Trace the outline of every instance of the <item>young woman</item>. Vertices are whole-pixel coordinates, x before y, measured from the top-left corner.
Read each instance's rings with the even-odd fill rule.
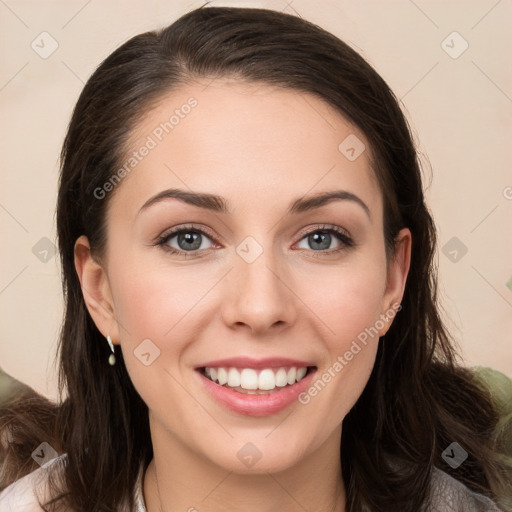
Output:
[[[491,433],[498,419],[488,391],[476,383],[470,370],[456,366],[452,342],[439,316],[436,300],[435,227],[424,201],[419,163],[407,124],[392,92],[375,70],[341,40],[300,18],[264,9],[204,8],[190,12],[165,29],[135,36],[109,56],[89,79],[76,105],[63,148],[57,219],[66,307],[60,347],[62,404],[52,405],[34,397],[35,412],[24,402],[13,402],[3,411],[4,483],[14,482],[0,494],[1,510],[144,511],[299,511],[332,512],[448,510],[497,512],[505,476]],[[31,473],[26,448],[46,442],[33,457],[60,454]]]

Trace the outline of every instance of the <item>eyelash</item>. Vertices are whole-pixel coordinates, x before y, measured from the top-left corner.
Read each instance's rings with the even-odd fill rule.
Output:
[[[307,232],[301,235],[299,242],[308,236],[317,233],[326,233],[333,234],[342,243],[337,249],[323,250],[318,251],[308,250],[313,253],[312,257],[319,257],[331,255],[354,247],[357,245],[353,240],[343,229],[333,225],[323,225]],[[198,254],[204,250],[185,251],[174,248],[167,245],[170,239],[182,233],[197,233],[206,236],[216,243],[215,237],[205,229],[197,228],[192,225],[188,226],[177,228],[160,236],[153,245],[157,246],[161,246],[163,250],[175,255],[179,255],[185,257],[197,257]]]

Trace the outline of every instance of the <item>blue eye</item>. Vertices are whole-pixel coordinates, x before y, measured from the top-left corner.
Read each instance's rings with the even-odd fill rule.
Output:
[[[332,253],[354,245],[352,239],[347,234],[335,227],[324,229],[317,229],[308,233],[301,240],[305,240],[314,251],[317,252],[329,249],[334,237],[340,244],[337,248],[331,249],[328,253]]]
[[[204,251],[209,248],[207,241],[208,239],[211,243],[214,238],[202,229],[191,226],[189,227],[180,227],[164,234],[157,240],[155,245],[162,246],[162,248],[172,254],[176,254],[185,257],[198,256]],[[321,226],[305,234],[299,241],[299,243],[305,240],[309,247],[300,247],[300,249],[311,249],[311,253],[320,253],[314,256],[326,255],[330,255],[341,251],[356,245],[348,234],[342,229],[336,226]],[[334,248],[330,248],[333,239],[333,235],[338,242],[338,247]]]
[[[194,252],[208,248],[203,242],[207,239],[211,239],[202,229],[192,228],[180,228],[164,235],[157,243],[160,245],[165,246],[165,249],[174,254],[183,254],[184,256],[188,256],[190,252]],[[170,244],[175,240],[176,246]]]

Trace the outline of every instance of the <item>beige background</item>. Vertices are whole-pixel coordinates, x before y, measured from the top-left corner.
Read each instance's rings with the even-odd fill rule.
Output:
[[[469,251],[456,262],[450,260],[449,248],[439,252],[440,290],[442,302],[468,365],[480,364],[499,369],[512,377],[512,175],[510,164],[512,94],[510,66],[512,3],[506,0],[455,1],[353,1],[272,0],[255,2],[214,2],[210,4],[265,7],[297,14],[336,34],[364,54],[402,100],[423,153],[428,154],[434,179],[429,187],[429,169],[426,165],[427,197],[439,228],[440,249],[455,236]],[[203,1],[25,1],[1,0],[0,5],[1,70],[0,77],[0,147],[1,155],[0,224],[2,232],[0,288],[1,333],[0,342],[0,367],[50,397],[56,398],[55,346],[62,313],[58,260],[49,253],[44,263],[45,237],[55,242],[54,206],[56,197],[58,156],[71,110],[88,76],[104,57],[134,34],[166,25],[184,13],[202,5]],[[57,50],[45,60],[30,46],[39,44],[40,52],[51,49],[51,37],[59,44]],[[469,46],[459,57],[453,58],[465,47],[465,40]]]

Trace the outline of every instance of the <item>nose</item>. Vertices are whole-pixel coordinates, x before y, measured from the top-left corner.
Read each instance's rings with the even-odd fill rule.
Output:
[[[223,321],[232,329],[248,330],[254,335],[264,335],[272,331],[274,334],[293,324],[297,314],[297,298],[292,291],[294,287],[290,273],[286,271],[285,262],[278,262],[273,256],[271,250],[264,250],[256,260],[249,263],[236,253],[233,271],[228,273],[222,310]]]

